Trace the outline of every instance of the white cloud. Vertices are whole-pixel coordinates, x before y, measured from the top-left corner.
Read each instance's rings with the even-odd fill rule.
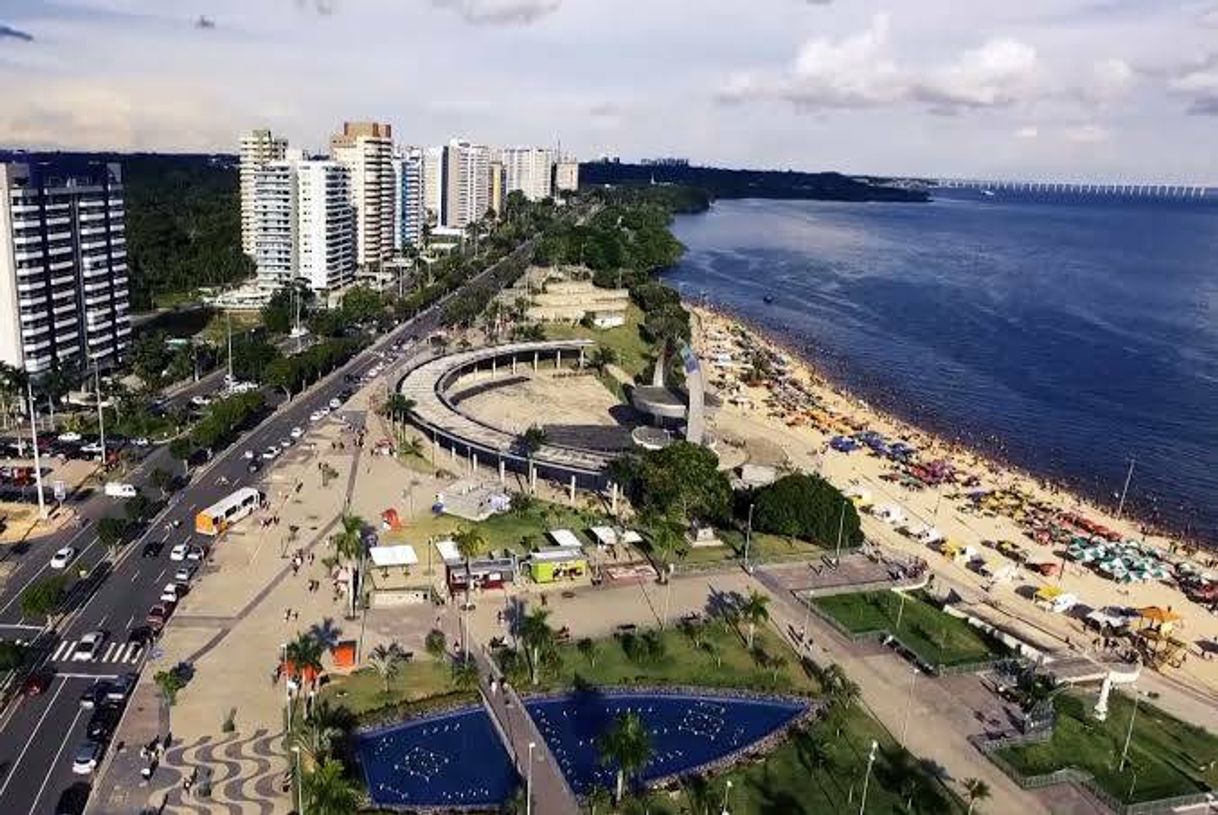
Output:
[[[1099,101],[1105,101],[1115,99],[1127,93],[1135,80],[1135,73],[1131,65],[1125,60],[1118,58],[1109,58],[1100,60],[1093,64],[1090,80],[1087,90],[1091,96]]]
[[[994,107],[1011,105],[1035,93],[1040,67],[1036,50],[1029,45],[1013,39],[994,39],[975,49],[964,52],[956,62],[943,68],[931,71],[916,87],[914,96],[939,107]]]
[[[1018,128],[1014,133],[1014,135],[1017,139],[1026,140],[1032,140],[1038,138],[1039,134],[1039,128],[1034,125],[1027,125]]]
[[[940,111],[1011,105],[1036,91],[1041,71],[1035,48],[1011,38],[994,39],[963,53],[952,63],[927,69],[914,69],[899,65],[892,51],[890,16],[877,13],[866,30],[840,39],[817,38],[802,44],[791,67],[781,72],[748,72],[733,74],[719,92],[722,99],[741,102],[752,98],[780,98],[804,108],[859,108],[911,101],[925,102]]]
[[[1111,137],[1111,132],[1106,128],[1097,124],[1089,123],[1068,127],[1063,134],[1068,141],[1078,144],[1096,144],[1108,141]]]
[[[557,10],[563,0],[430,0],[435,7],[451,9],[459,13],[467,22],[475,24],[525,24],[530,23]]]

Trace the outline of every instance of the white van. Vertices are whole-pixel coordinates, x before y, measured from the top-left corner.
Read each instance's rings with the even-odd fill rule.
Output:
[[[111,497],[124,498],[135,498],[138,492],[134,485],[124,483],[114,482],[106,482],[104,489],[104,494]]]

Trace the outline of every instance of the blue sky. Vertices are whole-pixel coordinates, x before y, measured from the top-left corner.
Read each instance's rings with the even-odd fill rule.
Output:
[[[319,149],[344,117],[389,120],[403,141],[425,144],[463,136],[490,143],[557,143],[583,157],[681,155],[706,164],[862,172],[1123,181],[1218,181],[1218,0],[632,0],[0,0],[0,146],[107,149],[232,150],[239,130],[268,125],[303,147]]]

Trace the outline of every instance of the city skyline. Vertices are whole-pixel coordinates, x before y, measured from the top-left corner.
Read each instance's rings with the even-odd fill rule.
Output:
[[[959,8],[940,0],[923,0],[916,9],[880,2],[769,0],[747,10],[728,0],[701,2],[695,22],[684,7],[647,8],[630,0],[610,6],[575,0],[278,1],[259,4],[209,0],[190,13],[136,0],[14,0],[0,16],[0,92],[12,101],[0,115],[0,145],[17,148],[232,151],[231,133],[262,126],[299,135],[302,147],[322,153],[335,119],[387,121],[405,144],[442,144],[461,133],[491,144],[557,146],[586,160],[605,153],[631,158],[681,154],[700,164],[895,174],[1214,183],[1218,177],[1205,145],[1218,112],[1218,3],[1184,0],[1150,4],[1120,0],[1032,0],[1014,7],[985,1]]]

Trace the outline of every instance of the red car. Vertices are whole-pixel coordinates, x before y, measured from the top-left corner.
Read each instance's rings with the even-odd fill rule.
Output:
[[[28,697],[38,696],[44,693],[48,688],[54,676],[53,671],[48,669],[44,669],[35,672],[28,676],[23,683],[21,689],[22,695]]]
[[[158,631],[164,626],[170,613],[166,606],[162,604],[152,605],[147,615],[146,621],[149,626]]]

